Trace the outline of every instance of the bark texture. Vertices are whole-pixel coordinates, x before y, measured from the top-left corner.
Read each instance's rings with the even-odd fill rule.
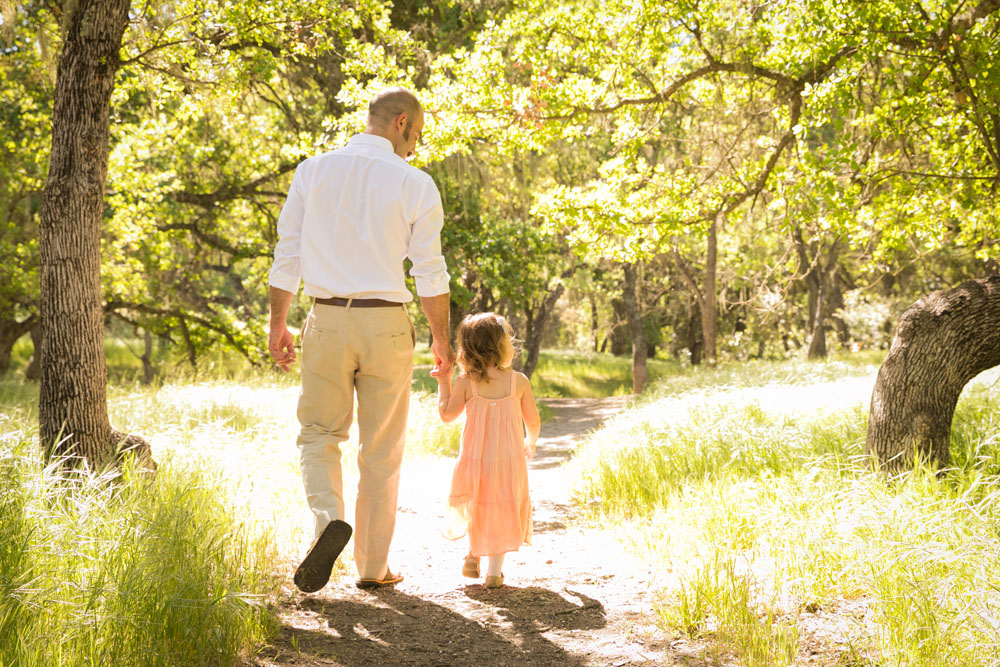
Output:
[[[879,465],[891,473],[911,466],[915,453],[942,466],[948,463],[951,424],[955,406],[964,386],[979,373],[1000,364],[1000,275],[986,278],[966,282],[952,289],[935,292],[922,298],[905,311],[900,320],[888,354],[879,371],[872,397],[865,452],[875,457]]]
[[[81,0],[65,5],[63,49],[59,59],[52,117],[52,149],[40,216],[41,359],[39,417],[41,443],[47,454],[78,456],[97,466],[109,461],[125,436],[114,431],[109,424],[106,401],[106,369],[103,342],[103,310],[101,301],[99,251],[109,147],[110,102],[122,38],[128,19],[129,0]]]

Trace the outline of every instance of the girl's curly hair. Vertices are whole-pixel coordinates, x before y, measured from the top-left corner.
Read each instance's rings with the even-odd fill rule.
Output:
[[[515,342],[513,331],[506,318],[491,312],[467,315],[460,323],[458,333],[458,361],[465,373],[477,380],[488,382],[487,369],[491,366],[501,367],[505,350],[503,344],[504,338],[509,338],[513,346]]]

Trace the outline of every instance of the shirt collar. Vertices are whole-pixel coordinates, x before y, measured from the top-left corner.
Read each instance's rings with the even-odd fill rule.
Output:
[[[383,148],[393,153],[393,148],[391,142],[387,139],[383,137],[371,134],[362,133],[354,135],[350,138],[349,143],[353,145],[365,145]]]

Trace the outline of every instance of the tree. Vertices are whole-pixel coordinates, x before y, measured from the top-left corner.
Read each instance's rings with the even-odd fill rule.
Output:
[[[50,454],[83,458],[97,465],[109,460],[124,437],[110,427],[106,401],[106,372],[103,338],[103,310],[100,292],[100,243],[104,206],[104,188],[108,165],[110,101],[116,73],[120,65],[119,51],[128,19],[129,0],[84,0],[66,5],[64,44],[59,58],[52,117],[52,146],[40,217],[40,315],[42,344],[39,404],[39,432],[43,448]]]
[[[916,302],[901,317],[890,349],[879,371],[872,396],[865,452],[873,456],[888,471],[899,471],[911,465],[915,454],[936,465],[948,465],[951,424],[956,404],[963,387],[979,373],[1000,364],[1000,275],[966,282],[953,289],[934,292]]]
[[[640,394],[648,383],[647,355],[647,344],[644,336],[642,321],[637,301],[637,293],[636,264],[626,262],[623,266],[624,275],[623,294],[632,346],[632,365],[633,393]]]

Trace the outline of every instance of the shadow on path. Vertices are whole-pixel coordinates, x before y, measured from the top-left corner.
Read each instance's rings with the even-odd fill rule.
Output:
[[[313,597],[302,599],[300,608],[314,618],[314,629],[283,627],[276,645],[266,648],[258,657],[258,664],[270,664],[271,659],[281,664],[362,666],[383,665],[429,666],[434,665],[465,666],[582,665],[586,663],[544,638],[541,633],[554,626],[570,629],[589,629],[603,626],[603,606],[588,598],[580,605],[574,605],[555,592],[539,588],[489,590],[480,584],[463,589],[469,597],[495,609],[499,627],[495,628],[467,618],[439,604],[394,590],[378,591],[369,595],[367,600],[335,600]]]
[[[604,607],[599,601],[568,589],[563,589],[567,594],[580,600],[580,604],[575,604],[561,595],[545,588],[535,587],[516,588],[510,587],[494,590],[487,589],[483,586],[465,586],[464,591],[468,597],[496,608],[503,617],[512,624],[516,632],[524,635],[552,630],[593,630],[603,628],[606,624]]]

